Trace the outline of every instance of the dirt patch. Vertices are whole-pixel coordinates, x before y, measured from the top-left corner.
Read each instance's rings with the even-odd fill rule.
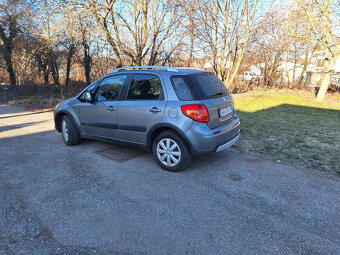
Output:
[[[229,179],[230,179],[234,181],[240,181],[244,179],[244,178],[237,174],[231,174],[229,175]]]
[[[141,150],[136,150],[135,148],[131,148],[122,146],[115,145],[108,148],[100,150],[95,152],[96,153],[112,160],[122,163],[135,158],[142,156],[146,154],[146,152]]]

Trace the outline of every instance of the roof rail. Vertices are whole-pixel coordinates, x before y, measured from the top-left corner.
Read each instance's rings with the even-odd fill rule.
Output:
[[[125,67],[117,68],[111,71],[111,73],[116,72],[127,70],[143,70],[147,69],[154,70],[152,69],[164,70],[174,72],[178,72],[178,70],[176,68],[164,66],[128,66],[130,67]]]
[[[193,70],[204,71],[208,71],[206,70],[201,68],[189,67],[176,67],[176,69],[180,69],[187,70],[185,69],[189,70]]]

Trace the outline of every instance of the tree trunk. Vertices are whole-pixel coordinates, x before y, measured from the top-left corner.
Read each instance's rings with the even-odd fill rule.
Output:
[[[195,38],[193,37],[195,36],[190,36],[190,46],[189,59],[191,63],[189,64],[191,65],[193,58],[194,43]]]
[[[91,65],[89,61],[86,61],[84,64],[85,74],[87,86],[88,85],[91,83],[90,73],[91,75]]]
[[[229,88],[234,81],[236,77],[237,73],[243,58],[244,53],[244,49],[242,49],[239,54],[238,59],[235,66],[234,65],[234,69],[230,78],[228,79],[227,88]]]
[[[329,86],[330,82],[331,75],[331,71],[329,72],[330,71],[326,72],[324,76],[323,77],[320,88],[317,94],[316,100],[319,102],[322,102]]]
[[[150,59],[149,60],[148,65],[151,66],[155,65],[156,63],[156,59],[158,55],[158,52],[156,51],[151,51]]]
[[[51,49],[51,52],[49,54],[49,60],[50,68],[54,84],[56,87],[57,88],[60,90],[59,73],[57,61],[57,56]]]
[[[48,66],[49,63],[45,52],[42,50],[38,50],[35,54],[35,58],[36,60],[39,72],[40,74],[41,70],[43,74],[44,84],[45,86],[49,84],[49,78],[50,66]]]
[[[13,67],[11,52],[5,52],[7,53],[3,52],[5,53],[4,56],[6,63],[6,68],[8,72],[10,80],[10,84],[11,86],[15,86],[16,84],[16,77]]]
[[[320,88],[317,95],[316,99],[318,102],[322,102],[330,84],[332,72],[336,61],[340,55],[340,48],[339,45],[335,53],[335,56],[330,57],[330,52],[326,50],[325,54],[324,69],[325,74],[323,75]]]
[[[141,66],[142,64],[142,60],[141,56],[137,55],[135,61],[135,65],[137,66]]]
[[[47,71],[43,71],[44,83],[44,84],[46,87],[49,83],[49,72],[46,70]]]
[[[3,55],[6,63],[6,68],[8,72],[10,80],[10,84],[13,86],[16,86],[16,77],[13,66],[12,57],[13,50],[14,46],[14,39],[15,39],[17,35],[19,30],[17,26],[17,17],[13,17],[10,15],[4,18],[6,19],[1,21],[0,28],[0,37],[2,41],[0,45],[0,51]],[[3,26],[3,22],[7,23],[8,27],[7,28]],[[6,30],[9,32],[7,36],[6,34]]]
[[[86,81],[86,82],[88,86],[91,82],[91,76],[90,78],[91,70],[92,58],[90,54],[90,51],[88,43],[85,41],[83,41],[83,45],[84,55],[83,64],[85,73]]]
[[[190,46],[189,59],[189,63],[188,65],[189,67],[192,66],[193,60],[193,53],[194,49],[195,37],[193,29],[193,21],[191,17],[190,19]]]
[[[54,82],[55,86],[59,88],[60,83],[59,82],[59,75],[58,68],[56,64],[57,63],[52,63],[51,68],[52,77]]]
[[[68,49],[67,60],[66,73],[66,77],[65,86],[68,86],[69,82],[70,73],[71,67],[72,58],[74,53],[74,48],[75,48],[74,44],[71,44],[69,50]]]

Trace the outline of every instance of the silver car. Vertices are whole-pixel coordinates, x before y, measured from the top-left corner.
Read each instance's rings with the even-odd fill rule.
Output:
[[[211,72],[200,69],[180,68],[149,66],[141,66],[139,67],[131,67],[117,68],[105,76],[95,81],[75,97],[59,103],[54,109],[54,118],[56,130],[60,132],[66,145],[74,145],[79,143],[82,137],[106,141],[127,143],[139,146],[153,153],[155,159],[160,166],[169,171],[177,171],[186,167],[194,154],[223,151],[238,141],[240,132],[240,124],[238,116],[234,113],[233,100],[223,83]]]

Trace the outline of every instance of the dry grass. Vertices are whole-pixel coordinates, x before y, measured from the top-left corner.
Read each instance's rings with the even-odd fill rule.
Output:
[[[59,89],[58,89],[52,85],[48,86],[40,85],[28,85],[18,86],[14,88],[7,86],[5,87],[8,88],[4,90],[5,86],[0,86],[0,103],[6,103],[22,105],[27,108],[31,109],[54,108],[56,104],[63,100],[74,96],[78,94],[86,85],[83,83],[73,83],[67,87],[63,87],[63,93],[61,94]]]
[[[274,159],[297,164],[309,168],[336,174],[340,176],[340,95],[327,95],[326,99],[321,104],[316,102],[312,93],[286,90],[274,90],[263,92],[250,92],[234,95],[235,104],[235,108],[241,120],[241,131],[242,137],[237,145],[239,149],[267,155]]]

